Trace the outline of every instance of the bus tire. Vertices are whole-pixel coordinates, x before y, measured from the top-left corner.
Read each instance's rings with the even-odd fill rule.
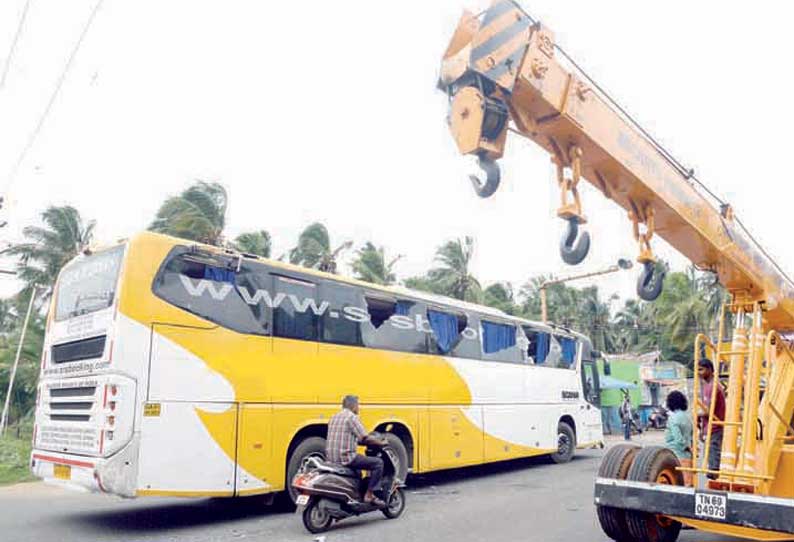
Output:
[[[576,439],[574,430],[567,422],[561,421],[558,424],[558,451],[550,455],[551,460],[555,463],[560,464],[569,462],[573,458],[576,447]]]
[[[683,474],[675,469],[681,465],[674,453],[669,449],[659,446],[650,446],[641,449],[636,455],[627,475],[627,480],[674,485],[683,485]],[[681,528],[680,523],[662,515],[637,511],[626,511],[626,519],[629,532],[636,541],[675,542],[679,535]]]
[[[407,451],[405,446],[401,439],[396,435],[392,433],[385,433],[384,437],[388,442],[390,448],[394,451],[397,458],[396,472],[397,476],[402,483],[405,483],[408,471],[409,460]]]
[[[625,480],[636,455],[640,447],[630,444],[619,444],[610,448],[603,458],[598,471],[598,477],[612,479]],[[625,510],[617,508],[604,506],[597,506],[597,515],[603,531],[608,537],[617,542],[633,542],[628,530]]]
[[[325,450],[326,438],[313,436],[304,439],[295,447],[290,456],[287,463],[286,476],[285,484],[286,488],[285,494],[293,505],[297,499],[298,495],[297,491],[292,486],[292,481],[296,474],[308,458],[313,457],[325,458]]]

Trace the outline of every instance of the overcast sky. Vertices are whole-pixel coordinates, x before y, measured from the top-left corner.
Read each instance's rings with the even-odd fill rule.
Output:
[[[97,0],[32,0],[0,99],[0,190],[9,200],[0,239],[13,242],[47,205],[71,204],[97,223],[97,239],[109,242],[147,228],[163,198],[179,192],[195,179],[218,180],[230,191],[227,236],[262,228],[273,234],[276,257],[293,246],[300,230],[315,219],[327,224],[334,243],[372,241],[406,257],[396,267],[401,279],[430,268],[436,247],[448,239],[471,234],[477,241],[473,271],[485,285],[504,279],[520,285],[533,275],[596,269],[637,253],[626,214],[587,185],[582,196],[593,239],[590,257],[576,270],[562,264],[557,249],[563,225],[554,215],[558,197],[549,156],[531,143],[512,139],[502,160],[503,188],[489,200],[476,198],[466,178],[472,164],[459,157],[445,123],[446,97],[435,89],[440,59],[462,10],[488,5],[480,1],[314,2],[104,0],[43,129],[10,186],[9,177]],[[791,124],[794,117],[790,68],[792,6],[767,0],[730,8],[727,3],[533,0],[524,7],[556,33],[557,40],[613,95],[716,192],[732,202],[743,221],[787,271],[794,271],[794,251],[789,250]],[[26,0],[1,0],[0,5],[0,67],[4,64]],[[597,281],[604,295],[632,296],[637,269]],[[657,239],[658,253],[682,269],[686,261]],[[14,282],[0,277],[0,295],[13,292]]]

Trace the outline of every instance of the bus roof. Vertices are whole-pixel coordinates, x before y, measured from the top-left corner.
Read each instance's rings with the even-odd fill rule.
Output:
[[[240,257],[254,261],[260,261],[270,266],[289,271],[297,272],[365,288],[382,292],[394,296],[411,297],[430,304],[445,305],[465,311],[471,311],[503,320],[543,329],[550,332],[554,331],[578,337],[589,341],[585,335],[565,327],[550,323],[544,323],[510,315],[499,309],[456,299],[450,297],[411,289],[401,286],[386,286],[363,281],[350,277],[325,272],[277,260],[240,252],[232,248],[220,247],[215,246],[153,232],[145,231],[134,236],[130,241],[144,240],[148,237],[155,237],[167,240],[175,246],[180,245],[195,246],[214,253],[234,257]],[[112,244],[97,250],[104,250],[117,244]]]

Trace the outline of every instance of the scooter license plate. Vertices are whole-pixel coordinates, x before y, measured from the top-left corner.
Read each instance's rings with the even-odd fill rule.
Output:
[[[305,494],[300,494],[302,495],[299,495],[295,503],[299,506],[303,506],[307,504],[309,499],[309,496]]]

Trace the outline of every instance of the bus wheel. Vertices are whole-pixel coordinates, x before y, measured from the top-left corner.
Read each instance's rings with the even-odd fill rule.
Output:
[[[576,447],[576,442],[575,433],[572,427],[568,423],[560,421],[558,425],[558,451],[550,455],[552,462],[559,464],[568,462],[573,458]]]
[[[292,452],[288,460],[286,474],[286,479],[285,484],[287,488],[286,494],[288,495],[290,501],[294,504],[297,499],[298,495],[297,491],[292,487],[292,481],[297,473],[304,467],[310,458],[314,458],[325,459],[325,449],[326,439],[321,437],[308,437],[302,441]]]
[[[397,461],[396,470],[396,477],[403,483],[405,483],[407,475],[409,462],[407,450],[401,439],[396,435],[392,433],[385,433],[385,438],[388,442],[390,447],[395,453]]]
[[[666,448],[658,446],[650,446],[642,449],[637,453],[627,475],[627,480],[674,485],[683,485],[683,477],[681,472],[676,470],[680,463],[672,451]],[[635,540],[642,541],[665,542],[676,542],[681,528],[681,524],[663,515],[637,511],[627,511],[626,518],[629,532]]]
[[[610,448],[602,460],[597,475],[602,478],[625,480],[639,448],[630,444],[619,444]],[[618,542],[628,542],[632,540],[628,531],[625,510],[606,506],[597,506],[597,515],[603,531],[610,538]]]

